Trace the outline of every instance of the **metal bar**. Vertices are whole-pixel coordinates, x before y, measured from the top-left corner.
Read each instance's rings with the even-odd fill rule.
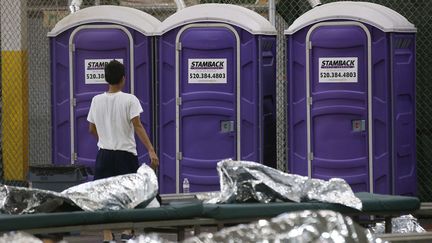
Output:
[[[385,233],[391,233],[392,231],[392,218],[390,217],[385,217]]]
[[[196,236],[200,234],[201,234],[201,225],[194,225],[194,235]]]
[[[82,3],[82,0],[69,0],[68,3],[71,14],[72,14],[80,10],[80,7]]]
[[[157,107],[158,107],[158,99],[159,95],[157,91],[158,91],[158,84],[158,59],[157,55],[158,51],[158,46],[156,42],[156,38],[151,37],[151,42],[151,55],[150,62],[152,62],[151,86],[152,104],[152,116],[150,120],[151,120],[151,130],[152,128],[151,134],[152,144],[155,145],[156,149],[156,154],[157,152],[160,157],[159,152],[159,146],[158,135],[159,135],[157,131],[158,117],[159,115]]]
[[[376,237],[382,239],[383,241],[394,242],[432,242],[432,232],[425,232],[423,233],[407,233],[387,234],[380,234],[376,235]]]
[[[268,7],[269,19],[270,23],[274,26],[276,26],[276,5],[275,0],[269,0],[268,3]]]
[[[391,117],[390,121],[391,127],[391,144],[390,149],[391,163],[390,168],[391,166],[391,191],[394,196],[395,194],[395,156],[394,152],[395,150],[396,152],[394,140],[395,142],[395,126],[394,121],[395,117],[394,116],[395,112],[394,110],[395,106],[394,101],[394,72],[392,71],[388,73],[390,73],[390,93],[391,99],[390,97],[391,111],[390,113]],[[394,49],[393,34],[390,34],[390,70],[393,70],[394,62],[394,57],[393,53]]]
[[[200,218],[194,218],[190,219],[168,220],[163,220],[140,222],[129,222],[101,224],[81,225],[72,226],[50,227],[27,229],[19,230],[34,234],[57,233],[70,232],[97,231],[107,229],[117,230],[128,229],[156,228],[161,227],[192,227],[196,225],[216,225],[218,221],[214,219]],[[0,231],[1,232],[10,232],[9,231]]]
[[[180,193],[180,162],[177,157],[177,155],[180,151],[180,120],[179,122],[180,116],[180,109],[178,105],[176,104],[175,107],[175,116],[176,138],[175,144],[176,148],[176,181],[176,193]],[[176,102],[177,104],[177,102],[180,97],[179,93],[180,93],[179,89],[180,75],[180,63],[179,65],[180,59],[180,49],[178,48],[177,47],[180,40],[180,36],[184,30],[182,28],[178,33],[176,38],[175,65],[175,96]]]
[[[181,226],[179,227],[177,227],[177,238],[178,242],[180,242],[184,240],[185,238],[185,227]]]
[[[312,6],[310,7],[314,8],[319,5],[321,5],[321,1],[319,0],[308,0],[308,3]]]
[[[261,35],[258,39],[258,66],[261,68],[258,68],[258,79],[259,83],[258,88],[258,94],[259,94],[258,98],[259,102],[258,101],[259,107],[258,117],[259,136],[258,140],[259,144],[259,158],[258,158],[260,163],[264,164],[264,132],[264,118],[263,105],[264,101],[263,96],[263,86],[262,75],[263,77],[262,71],[263,59],[262,42],[262,37]]]
[[[187,7],[186,6],[186,5],[183,0],[175,0],[176,5],[177,7],[177,11],[179,11]]]

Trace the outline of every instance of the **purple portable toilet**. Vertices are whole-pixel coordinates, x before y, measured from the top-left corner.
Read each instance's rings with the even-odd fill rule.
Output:
[[[388,8],[377,4],[361,2],[335,2],[316,7],[299,17],[285,32],[287,39],[288,120],[288,167],[290,172],[315,178],[328,179],[335,177],[343,178],[350,184],[354,191],[365,191],[387,194],[416,195],[415,92],[415,27],[398,13]]]
[[[96,6],[83,9],[66,17],[57,23],[53,30],[49,32],[51,53],[52,105],[52,158],[54,164],[82,164],[93,168],[97,150],[96,139],[89,134],[87,117],[92,97],[107,90],[107,85],[104,78],[104,65],[112,59],[118,60],[126,66],[126,84],[124,92],[128,92],[136,95],[140,101],[144,111],[141,115],[141,119],[150,136],[154,136],[153,127],[153,89],[154,71],[153,56],[154,34],[161,21],[148,14],[132,8],[116,6]],[[146,161],[147,153],[142,144],[137,142],[138,155],[141,163]]]
[[[189,180],[191,192],[219,190],[219,179],[216,169],[217,161],[228,158],[255,161],[272,165],[276,162],[275,149],[276,142],[275,133],[275,100],[276,30],[264,17],[248,9],[239,6],[224,4],[202,4],[186,8],[174,14],[161,23],[160,29],[159,48],[159,115],[160,181],[161,193],[177,193],[182,191],[181,186],[185,177]]]

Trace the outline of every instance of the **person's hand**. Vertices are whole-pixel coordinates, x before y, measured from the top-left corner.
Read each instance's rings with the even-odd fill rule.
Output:
[[[151,151],[149,152],[150,162],[150,167],[155,170],[159,165],[159,160],[155,152],[156,151]]]

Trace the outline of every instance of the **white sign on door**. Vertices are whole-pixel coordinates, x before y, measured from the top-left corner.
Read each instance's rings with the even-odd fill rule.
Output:
[[[197,84],[204,84],[202,83],[211,84],[218,84],[227,83],[227,59],[225,58],[213,59],[204,58],[200,59],[188,59],[188,83]]]
[[[358,82],[358,57],[324,57],[319,59],[319,83],[354,83]]]
[[[85,84],[106,84],[105,75],[104,69],[106,64],[113,60],[116,60],[123,64],[123,59],[119,58],[116,58],[112,59],[85,59]]]

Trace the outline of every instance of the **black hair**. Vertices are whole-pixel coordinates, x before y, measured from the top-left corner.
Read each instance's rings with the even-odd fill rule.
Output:
[[[125,68],[123,64],[116,60],[112,60],[106,65],[104,69],[105,73],[105,78],[107,82],[111,85],[115,85],[120,83],[122,79],[125,74]]]

